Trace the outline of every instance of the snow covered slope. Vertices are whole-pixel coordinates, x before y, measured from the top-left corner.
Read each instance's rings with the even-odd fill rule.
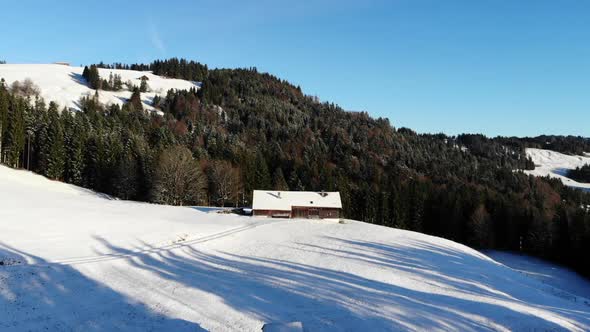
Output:
[[[590,155],[582,156],[572,156],[549,150],[529,148],[525,150],[527,154],[532,159],[535,165],[535,170],[525,171],[525,173],[537,176],[548,176],[560,179],[565,185],[583,189],[590,190],[590,183],[580,183],[566,177],[567,171],[590,163]]]
[[[9,85],[16,80],[21,81],[30,78],[40,89],[41,95],[47,102],[53,101],[59,104],[60,108],[65,107],[78,109],[78,101],[83,96],[94,95],[95,90],[89,88],[82,75],[83,67],[75,67],[53,64],[0,64],[0,78],[4,78]],[[127,70],[99,69],[100,78],[108,79],[111,73],[120,75],[124,84],[129,80],[135,85],[139,86],[141,82],[139,78],[144,75],[149,78],[148,83],[151,91],[141,94],[145,109],[153,109],[151,106],[153,98],[156,94],[164,96],[169,89],[189,89],[198,86],[193,82],[177,79],[168,79],[146,72]],[[105,91],[99,90],[99,100],[105,104],[121,104],[131,97],[131,92],[126,90],[118,91]]]
[[[0,166],[0,258],[0,327],[2,331],[56,330],[63,331],[161,330],[172,331],[259,331],[265,323],[302,322],[304,331],[480,331],[484,330],[505,331],[590,331],[590,307],[582,297],[573,298],[548,289],[546,284],[501,264],[476,251],[450,241],[421,234],[350,221],[343,224],[308,220],[274,220],[206,214],[190,208],[170,207],[115,200],[73,186],[51,181],[36,175]]]
[[[484,251],[486,255],[501,263],[542,282],[551,288],[548,290],[558,293],[563,297],[569,297],[575,301],[588,301],[590,298],[590,284],[588,280],[577,273],[565,267],[554,265],[540,259],[533,257],[516,253],[497,251]]]

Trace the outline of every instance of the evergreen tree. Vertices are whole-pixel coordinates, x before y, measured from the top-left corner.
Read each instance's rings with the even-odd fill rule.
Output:
[[[143,93],[148,92],[149,87],[146,79],[144,78],[142,78],[141,81],[139,91]]]
[[[115,192],[116,196],[127,200],[136,198],[138,196],[139,190],[140,173],[138,161],[131,151],[125,151],[122,158],[119,161],[116,174],[116,181],[114,182]]]
[[[5,155],[3,147],[4,139],[6,136],[8,128],[9,103],[9,95],[4,84],[1,84],[0,87],[0,163],[3,163],[5,160]]]
[[[20,163],[20,159],[25,145],[25,121],[24,117],[25,101],[21,98],[17,97],[11,99],[8,115],[8,123],[6,135],[4,137],[4,149],[6,149],[6,155],[5,162],[12,167],[19,167]]]
[[[66,162],[65,157],[64,134],[63,125],[60,119],[60,115],[54,108],[50,107],[48,113],[49,122],[47,139],[48,139],[49,148],[47,156],[47,168],[45,172],[47,177],[58,180],[63,178],[64,171]]]
[[[97,66],[96,65],[92,65],[89,67],[85,66],[82,74],[83,78],[87,81],[91,89],[100,89],[100,87],[102,83]]]
[[[283,174],[282,170],[279,166],[278,168],[276,168],[273,174],[273,180],[272,178],[273,188],[275,190],[281,191],[285,191],[289,190],[289,188]]]
[[[271,178],[266,161],[264,157],[259,150],[256,155],[255,163],[256,167],[255,173],[255,177],[254,181],[256,189],[261,190],[267,190],[271,188]]]
[[[84,155],[83,151],[84,147],[84,137],[81,119],[79,115],[72,116],[69,112],[65,112],[61,114],[64,121],[64,140],[66,159],[64,178],[66,182],[78,185],[82,185],[82,180],[84,164]]]
[[[135,87],[130,98],[129,103],[132,107],[132,110],[137,111],[141,111],[143,110],[143,106],[141,101],[140,90],[136,87]]]

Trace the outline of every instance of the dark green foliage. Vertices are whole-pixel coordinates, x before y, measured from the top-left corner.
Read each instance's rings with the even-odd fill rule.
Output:
[[[172,58],[165,60],[157,60],[149,64],[134,64],[130,65],[118,63],[108,65],[101,62],[95,66],[99,68],[112,69],[123,69],[143,71],[152,71],[154,74],[166,77],[175,78],[201,82],[208,76],[208,70],[207,66],[195,61],[191,61],[184,59]]]
[[[149,87],[147,82],[148,81],[142,78],[141,81],[139,89],[139,91],[143,93],[148,92]]]
[[[64,179],[67,182],[78,185],[82,185],[82,174],[84,167],[84,152],[83,154],[84,146],[81,146],[85,140],[83,124],[81,121],[81,117],[77,116],[73,116],[68,112],[63,112],[62,114],[64,125],[64,138],[65,154],[66,158]]]
[[[63,123],[55,107],[50,106],[48,112],[47,142],[47,166],[45,170],[45,175],[49,178],[59,180],[63,178],[66,161],[65,160],[66,156],[64,142],[64,134]]]
[[[123,89],[123,83],[120,75],[110,73],[108,80],[100,77],[99,73],[98,68],[105,68],[94,64],[89,67],[85,66],[82,75],[92,89],[99,89],[107,91],[118,91]]]
[[[88,83],[91,89],[100,89],[102,85],[102,81],[99,75],[98,69],[96,65],[92,65],[89,67],[85,67],[83,71],[82,75]]]
[[[8,128],[8,121],[10,96],[4,84],[0,84],[0,163],[5,161],[5,154],[4,139],[6,136]],[[4,80],[1,81],[4,82]]]
[[[22,165],[21,160],[21,156],[23,152],[25,144],[25,115],[26,101],[20,98],[10,98],[10,105],[8,111],[7,118],[8,122],[6,127],[6,131],[2,137],[3,141],[2,145],[4,154],[4,161],[5,163],[14,167],[18,167]]]
[[[255,161],[254,184],[254,188],[266,190],[272,189],[271,182],[271,178],[267,164],[261,152],[257,152]]]
[[[282,171],[280,167],[276,168],[273,174],[272,182],[272,186],[274,190],[278,190],[283,191],[289,190],[289,188]]]
[[[131,105],[133,111],[143,111],[143,106],[141,101],[140,90],[141,89],[135,88],[134,88],[131,96],[129,101],[129,105]]]
[[[584,183],[590,183],[590,165],[587,164],[585,165],[569,171],[568,173],[568,177],[576,181]]]

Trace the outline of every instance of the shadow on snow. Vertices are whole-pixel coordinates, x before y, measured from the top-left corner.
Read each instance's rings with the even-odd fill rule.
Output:
[[[134,331],[203,331],[197,324],[183,320],[170,318],[153,312],[143,304],[135,301],[83,275],[70,266],[49,263],[38,257],[29,255],[4,245],[0,245],[0,259],[14,264],[0,266],[0,331],[7,331]]]
[[[578,305],[556,299],[554,295],[540,291],[535,287],[527,286],[526,277],[485,258],[419,241],[407,242],[409,247],[398,247],[379,243],[346,240],[327,237],[323,246],[297,243],[285,243],[304,254],[324,256],[327,263],[333,258],[358,263],[350,266],[369,270],[388,269],[408,273],[402,278],[415,278],[418,286],[414,289],[396,285],[394,280],[377,280],[357,274],[285,260],[254,257],[222,252],[211,254],[197,249],[199,243],[163,249],[142,243],[143,250],[122,248],[97,237],[108,250],[108,255],[127,262],[131,274],[135,268],[184,286],[218,296],[225,304],[238,311],[265,322],[302,321],[307,331],[334,330],[461,330],[466,331],[499,329],[590,330],[590,311],[580,311]],[[52,330],[74,329],[103,331],[110,330],[200,330],[196,324],[155,314],[146,307],[82,275],[70,266],[52,264],[5,246],[5,252],[17,261],[32,260],[34,265],[24,265],[0,267],[0,312],[5,316],[0,321],[0,330],[15,329],[26,330],[44,326]],[[201,308],[195,303],[187,303],[188,309],[198,313]],[[29,297],[23,303],[17,299]],[[424,290],[431,286],[432,292]]]
[[[357,248],[350,252],[298,243],[296,250],[317,250],[326,255],[326,262],[333,255],[370,264],[372,268],[392,268],[414,274],[417,278],[430,280],[436,292],[427,292],[363,277],[356,274],[284,260],[251,257],[221,252],[214,255],[205,253],[192,246],[184,246],[175,250],[163,250],[153,247],[141,252],[118,247],[99,238],[110,251],[124,256],[133,267],[150,272],[166,279],[219,296],[228,306],[267,322],[301,321],[308,331],[333,330],[431,330],[435,329],[484,330],[503,328],[540,328],[549,330],[588,329],[590,325],[590,313],[570,309],[528,303],[523,300],[533,292],[540,292],[535,288],[527,288],[520,278],[526,278],[506,268],[491,269],[499,273],[489,277],[481,273],[490,270],[486,264],[497,266],[494,262],[458,251],[433,246],[425,242],[416,242],[412,247],[402,248],[376,243],[326,238],[326,242],[346,244]],[[525,307],[540,312],[565,314],[562,320],[572,325],[563,326],[561,321],[525,312]],[[543,303],[555,303],[554,295],[542,293],[534,295]],[[446,290],[458,291],[466,296],[445,295]],[[483,295],[496,302],[484,302],[474,297]]]

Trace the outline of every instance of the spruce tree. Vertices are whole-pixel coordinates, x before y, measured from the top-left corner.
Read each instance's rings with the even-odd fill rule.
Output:
[[[256,155],[255,165],[256,165],[255,175],[255,179],[254,181],[256,189],[263,190],[267,190],[271,188],[271,179],[270,175],[266,161],[264,157],[259,150]]]
[[[47,177],[58,180],[62,179],[63,177],[66,161],[64,141],[64,134],[63,125],[61,121],[59,113],[55,109],[50,107],[48,114],[49,119],[48,134],[49,147],[46,173]]]
[[[5,136],[6,136],[8,125],[9,96],[8,92],[3,84],[0,87],[0,163],[4,163],[4,156],[3,141]]]
[[[143,110],[143,106],[141,100],[140,90],[136,87],[135,87],[129,101],[129,103],[132,107],[133,105],[133,110],[137,111],[141,111]]]
[[[85,66],[82,75],[92,89],[99,89],[100,86],[102,82],[101,81],[98,69],[96,65],[92,65],[89,67]]]
[[[146,79],[142,78],[141,81],[139,90],[143,93],[148,92],[149,87],[147,83]]]
[[[84,136],[81,121],[81,117],[77,113],[73,116],[68,112],[63,112],[62,117],[64,120],[64,140],[66,157],[66,161],[64,173],[64,178],[66,182],[78,185],[82,185],[83,161],[84,157],[83,153],[84,141]]]
[[[6,161],[7,164],[13,167],[19,167],[21,157],[25,143],[25,125],[24,114],[25,102],[21,97],[16,97],[11,99],[11,104],[8,115],[8,127],[4,142],[4,145],[7,150]]]
[[[125,200],[134,199],[137,197],[139,189],[139,178],[140,172],[138,162],[132,151],[126,150],[118,162],[116,180],[114,183],[115,195],[120,198]]]
[[[273,185],[273,189],[276,190],[281,191],[285,191],[289,190],[289,188],[283,174],[282,170],[280,167],[276,168],[273,174],[273,181],[272,179]]]

